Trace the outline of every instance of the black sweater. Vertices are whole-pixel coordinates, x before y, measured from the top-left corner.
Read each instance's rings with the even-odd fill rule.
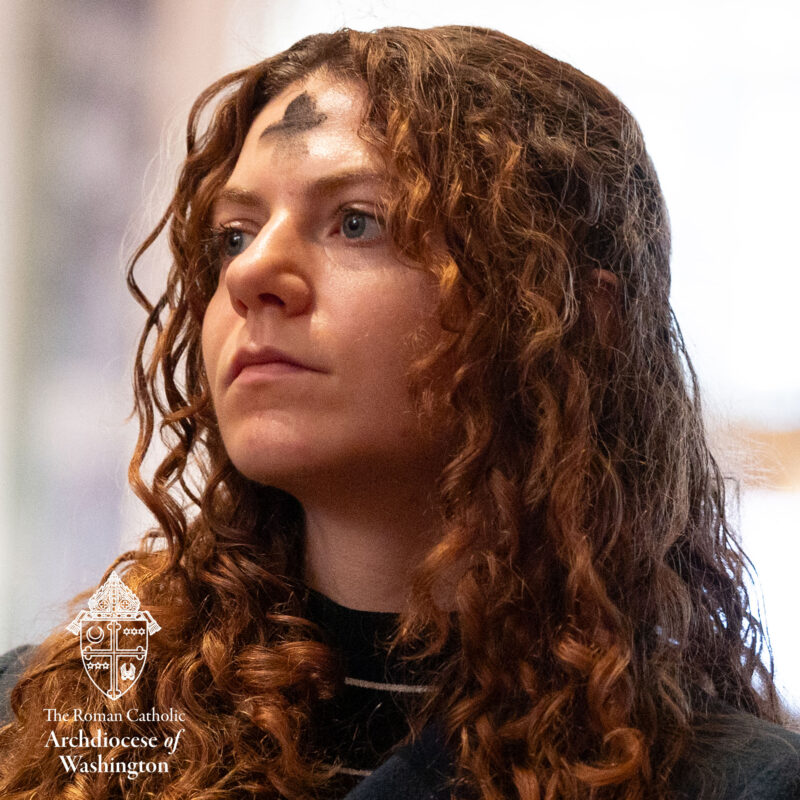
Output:
[[[330,718],[338,719],[338,724],[319,726],[321,741],[327,742],[331,762],[339,758],[351,780],[345,800],[452,800],[446,779],[454,774],[452,755],[447,749],[441,727],[435,722],[426,727],[416,741],[389,755],[389,750],[406,736],[408,729],[404,714],[411,709],[409,684],[422,689],[438,663],[425,662],[415,676],[396,659],[387,656],[381,644],[395,627],[397,615],[354,610],[340,606],[312,589],[309,596],[307,615],[327,633],[331,645],[342,653],[346,676],[341,694],[330,703]],[[686,757],[673,772],[672,785],[675,800],[800,800],[800,735],[733,709],[712,699],[708,701],[708,713],[714,715],[716,735],[701,734],[692,755]],[[372,773],[362,778],[355,774],[358,769]]]
[[[313,726],[315,743],[328,763],[338,765],[339,782],[334,793],[341,797],[368,776],[385,761],[391,751],[409,732],[408,718],[430,692],[429,678],[446,656],[410,663],[402,659],[399,654],[388,652],[387,644],[395,630],[397,614],[355,610],[340,605],[309,588],[306,616],[322,628],[327,642],[341,657],[341,679],[339,690],[333,699],[322,702]]]

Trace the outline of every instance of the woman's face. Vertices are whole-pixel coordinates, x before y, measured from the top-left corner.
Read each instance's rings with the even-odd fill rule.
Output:
[[[407,369],[416,352],[441,331],[435,313],[438,291],[428,271],[399,261],[377,215],[385,170],[379,153],[356,134],[363,115],[364,93],[361,87],[312,76],[272,99],[252,124],[232,175],[214,203],[213,220],[220,262],[219,283],[205,313],[202,335],[203,356],[223,442],[234,465],[248,478],[298,494],[320,480],[325,485],[424,470],[440,450],[417,417],[407,387]]]

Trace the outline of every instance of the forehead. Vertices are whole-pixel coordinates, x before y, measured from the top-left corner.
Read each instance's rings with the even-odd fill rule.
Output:
[[[336,81],[321,75],[312,75],[306,79],[292,84],[269,101],[256,117],[249,130],[245,142],[245,147],[272,145],[284,147],[293,145],[303,147],[309,139],[310,134],[322,131],[326,133],[333,131],[341,135],[352,134],[357,135],[364,115],[367,91],[357,83]]]
[[[269,101],[256,117],[249,129],[231,175],[213,203],[218,210],[220,196],[235,194],[259,194],[261,205],[269,206],[284,199],[319,194],[318,185],[340,181],[345,176],[369,175],[370,180],[385,183],[386,161],[379,149],[364,140],[359,134],[366,107],[366,89],[360,84],[331,79],[318,74],[292,84]]]

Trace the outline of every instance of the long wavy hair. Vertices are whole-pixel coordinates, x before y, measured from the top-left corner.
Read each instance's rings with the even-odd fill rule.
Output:
[[[442,338],[414,364],[410,381],[421,408],[445,409],[451,450],[437,487],[442,533],[420,564],[398,626],[396,644],[414,643],[420,656],[441,653],[455,630],[458,646],[436,678],[438,689],[413,716],[412,736],[433,716],[441,722],[457,768],[456,790],[483,800],[666,797],[670,773],[691,744],[695,715],[708,695],[772,721],[780,717],[771,671],[762,661],[764,634],[744,589],[748,565],[726,518],[725,485],[704,433],[697,382],[669,302],[670,228],[659,184],[636,121],[612,92],[571,66],[494,30],[453,26],[424,30],[391,28],[365,33],[347,30],[307,37],[281,54],[219,80],[198,98],[189,118],[186,160],[168,211],[132,259],[127,281],[148,314],[135,363],[135,403],[141,430],[129,473],[132,486],[159,524],[114,564],[164,629],[152,639],[147,670],[131,690],[114,703],[89,686],[75,637],[56,632],[12,693],[16,720],[2,730],[2,797],[310,798],[324,795],[333,773],[313,747],[314,710],[337,689],[337,659],[304,614],[301,507],[290,495],[246,479],[232,466],[219,435],[201,353],[201,323],[216,280],[208,242],[211,203],[234,167],[246,133],[260,109],[287,86],[319,71],[366,87],[368,99],[361,135],[385,155],[389,187],[386,215],[397,252],[427,266],[440,281]],[[42,706],[100,712],[171,707],[184,711],[185,721],[161,723],[165,733],[186,728],[167,775],[66,774],[55,747],[42,747],[47,734],[74,735],[73,725],[43,721]],[[150,303],[135,281],[136,261],[165,230],[174,260],[162,296]],[[142,474],[143,462],[159,433],[167,452],[148,480]],[[439,588],[446,575],[452,587],[449,607],[442,607]],[[147,731],[146,724],[124,722],[124,732]]]

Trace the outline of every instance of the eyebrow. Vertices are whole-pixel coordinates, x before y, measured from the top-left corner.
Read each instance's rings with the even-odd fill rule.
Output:
[[[350,186],[362,184],[376,184],[382,187],[386,185],[386,178],[384,174],[378,171],[363,169],[365,170],[350,170],[329,174],[313,180],[304,186],[303,193],[313,198],[326,198]],[[229,203],[250,208],[260,208],[265,205],[262,196],[257,192],[235,187],[223,187],[214,199],[212,206],[214,210],[220,203]]]
[[[218,204],[225,202],[252,208],[262,206],[262,201],[259,195],[255,192],[233,187],[224,187],[214,198],[212,204],[212,209],[215,209]]]
[[[361,184],[377,184],[381,186],[386,185],[386,175],[373,170],[349,170],[324,176],[311,182],[306,188],[306,192],[312,196],[327,197],[349,186]]]

